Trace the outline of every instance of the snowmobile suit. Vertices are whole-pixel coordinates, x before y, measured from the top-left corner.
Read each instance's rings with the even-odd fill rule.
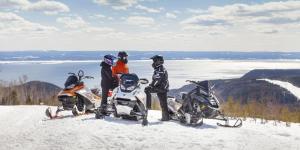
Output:
[[[102,94],[101,107],[104,103],[105,106],[107,103],[107,101],[108,93],[110,89],[113,89],[113,85],[114,79],[112,75],[112,73],[111,66],[103,62],[101,64],[102,68],[101,69],[101,84]]]
[[[167,70],[161,65],[159,66],[155,67],[153,76],[152,77],[152,82],[149,86],[145,88],[145,92],[147,96],[147,108],[150,109],[151,107],[151,93],[157,93],[158,99],[159,97],[160,104],[162,111],[162,120],[169,120],[169,116],[167,102],[167,93],[169,90],[169,86],[168,75]]]
[[[113,77],[117,77],[117,74],[128,74],[129,72],[129,70],[128,65],[123,62],[124,61],[118,60],[115,67],[114,65],[112,68],[112,75]]]

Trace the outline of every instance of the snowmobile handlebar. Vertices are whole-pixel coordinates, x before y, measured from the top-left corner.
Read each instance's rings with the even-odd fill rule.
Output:
[[[76,74],[71,72],[70,72],[67,74],[72,75],[76,76]]]
[[[94,79],[94,77],[90,76],[84,76],[83,79]]]
[[[199,81],[187,80],[185,81],[188,82],[198,85],[199,85]],[[213,89],[215,87],[215,84],[211,86],[208,88]],[[200,84],[200,86],[201,86],[201,85]]]
[[[186,82],[189,82],[194,84],[198,84],[198,82],[196,81],[190,80],[186,80]]]
[[[79,79],[79,80],[86,79],[94,79],[94,77],[92,76],[84,76],[84,72],[81,70],[79,70],[77,74],[70,72],[68,74],[73,76],[77,76]]]
[[[187,80],[185,81],[188,82],[189,82],[193,84],[196,84],[197,86],[198,87],[202,90],[206,91],[206,89],[201,85],[200,85],[199,81]],[[210,91],[212,88],[213,87],[209,87]]]
[[[149,82],[150,81],[145,78],[141,78],[140,80],[139,78],[139,82],[142,84],[148,84]]]

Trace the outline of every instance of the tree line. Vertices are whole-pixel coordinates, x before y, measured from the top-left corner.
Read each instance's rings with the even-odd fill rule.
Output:
[[[47,91],[46,88],[42,88],[36,85],[29,85],[25,86],[26,81],[27,83],[28,77],[24,75],[17,80],[11,81],[10,82],[0,81],[0,105],[39,105],[43,104],[48,105],[56,105],[58,104],[56,96],[57,93],[56,93],[52,91]]]
[[[276,125],[276,123],[282,121],[287,123],[287,125],[291,122],[295,122],[299,123],[300,121],[300,109],[299,107],[295,107],[285,104],[275,103],[275,102],[263,100],[259,101],[254,100],[250,100],[243,104],[239,101],[238,100],[234,100],[232,97],[228,97],[227,101],[222,104],[222,111],[227,115],[233,117],[238,117],[246,119],[247,118],[253,118],[254,121],[257,121],[258,118],[260,122],[264,124],[270,120],[275,120],[274,124]]]

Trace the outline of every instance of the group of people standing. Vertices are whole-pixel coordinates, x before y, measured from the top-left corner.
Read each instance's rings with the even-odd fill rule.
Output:
[[[119,51],[117,60],[116,64],[115,61],[116,57],[112,55],[105,55],[100,65],[101,67],[101,83],[102,95],[102,99],[100,107],[101,113],[105,114],[107,106],[107,99],[109,91],[117,87],[119,82],[118,81],[118,74],[129,74],[128,59],[128,54],[124,51]],[[149,59],[153,60],[152,66],[154,71],[152,78],[152,82],[145,88],[146,98],[146,105],[148,109],[151,109],[151,93],[157,93],[162,111],[162,117],[161,121],[167,121],[171,119],[168,112],[167,99],[167,93],[169,90],[168,72],[163,65],[164,64],[164,60],[163,56],[159,55],[155,55]]]

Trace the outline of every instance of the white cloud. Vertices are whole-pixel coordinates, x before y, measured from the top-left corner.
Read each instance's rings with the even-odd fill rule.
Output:
[[[70,10],[68,6],[63,3],[55,1],[49,0],[42,0],[35,2],[31,2],[27,0],[0,0],[0,7],[9,8],[14,8],[19,10],[34,11],[40,11],[45,13],[46,14],[51,15],[56,14],[62,12],[69,12]]]
[[[208,12],[202,9],[194,9],[188,8],[187,11],[188,13],[199,14],[205,13]]]
[[[26,5],[28,5],[31,3],[27,0],[0,0],[0,7],[13,7],[18,8],[22,7]]]
[[[89,18],[96,19],[101,19],[106,18],[106,16],[101,14],[96,14],[89,16]]]
[[[127,10],[128,8],[133,6],[138,3],[138,0],[93,0],[94,3],[101,5],[111,6],[113,9],[118,10]]]
[[[176,19],[177,17],[175,14],[171,13],[167,12],[169,13],[166,13],[166,18],[172,19]]]
[[[155,21],[154,19],[150,17],[136,16],[131,16],[127,18],[126,21],[127,23],[131,25],[135,25],[143,27],[149,27],[155,25]]]
[[[72,17],[61,17],[56,19],[57,22],[63,24],[65,28],[69,30],[78,32],[93,33],[106,33],[115,32],[115,29],[107,27],[99,27],[90,25],[90,24],[80,17],[79,16],[76,16]]]
[[[61,17],[56,19],[57,22],[63,24],[65,28],[74,29],[78,29],[83,28],[88,26],[88,23],[84,21],[81,17],[77,16],[75,17]]]
[[[287,1],[283,2],[272,2],[260,4],[251,5],[245,4],[237,4],[222,6],[212,6],[207,9],[209,10],[187,10],[198,15],[188,18],[181,22],[184,29],[190,28],[200,29],[212,27],[213,28],[217,27],[222,28],[225,30],[230,28],[231,29],[238,29],[251,30],[258,29],[255,31],[262,33],[278,33],[284,30],[283,28],[296,27],[296,24],[300,25],[300,1]]]
[[[31,5],[27,5],[22,9],[29,11],[41,11],[47,14],[54,14],[62,12],[69,12],[70,10],[68,6],[60,2],[55,1],[51,1],[44,0],[40,1],[33,3],[29,4]]]
[[[161,11],[161,9],[157,9],[151,8],[145,6],[139,5],[138,5],[134,8],[138,9],[143,10],[150,13],[160,13]]]
[[[178,10],[174,10],[173,13],[177,14],[181,14],[182,12]]]
[[[17,34],[22,35],[22,33],[31,34],[41,34],[54,32],[59,30],[55,27],[42,25],[38,23],[34,23],[27,20],[13,13],[6,13],[0,12],[0,32],[4,34],[10,34],[8,35]]]
[[[95,15],[90,15],[89,18],[91,19],[95,19],[104,20],[104,19],[112,21],[113,19],[114,21],[114,18],[109,16],[106,16],[102,14],[93,14]]]
[[[187,19],[181,22],[182,24],[186,24],[200,26],[220,26],[229,25],[230,23],[227,18],[218,16],[210,15],[198,15],[200,16],[195,16]]]
[[[108,0],[94,0],[94,3],[96,3],[100,5],[109,5],[110,4]]]

